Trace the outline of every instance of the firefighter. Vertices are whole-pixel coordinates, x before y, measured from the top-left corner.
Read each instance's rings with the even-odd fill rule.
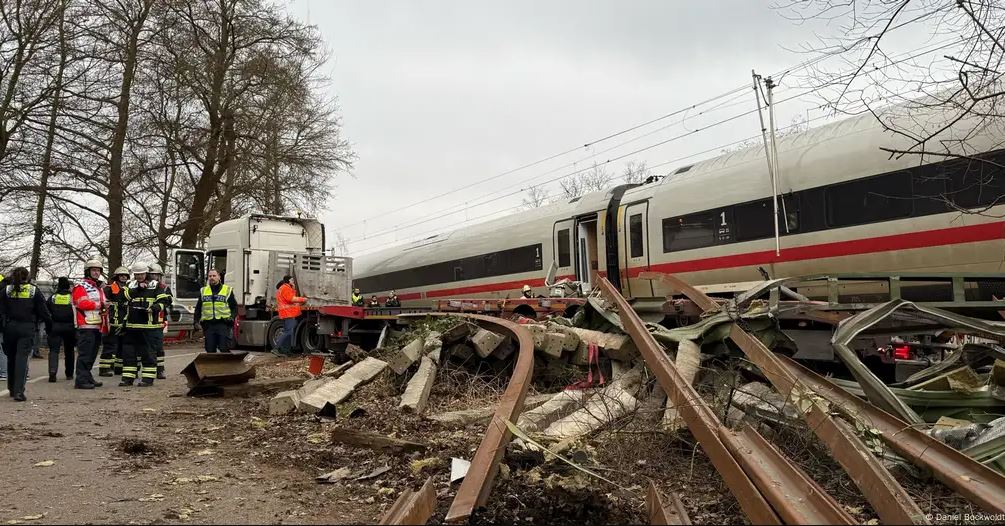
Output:
[[[98,355],[102,336],[105,301],[101,280],[103,265],[95,258],[84,263],[84,279],[72,289],[72,303],[75,314],[75,319],[78,357],[75,369],[75,389],[91,389],[102,386],[102,382],[95,380],[91,372]]]
[[[533,298],[533,293],[531,287],[528,285],[524,285],[522,288],[522,297],[525,298]]]
[[[360,307],[364,306],[364,300],[359,288],[354,288],[351,297],[351,302],[353,306],[360,306]]]
[[[300,305],[306,303],[306,298],[297,296],[295,279],[286,274],[277,285],[277,304],[279,317],[283,323],[283,332],[273,353],[281,356],[291,354],[294,341],[295,331],[301,311]]]
[[[159,264],[154,263],[149,266],[147,275],[149,283],[155,283],[159,294],[166,295],[166,308],[159,313],[162,326],[162,330],[160,334],[154,338],[155,342],[154,347],[157,364],[157,379],[166,379],[165,370],[165,355],[163,343],[168,324],[168,312],[172,303],[173,298],[172,289],[162,282],[163,270]]]
[[[36,333],[36,327],[39,322],[49,325],[53,322],[42,295],[36,286],[30,283],[28,269],[19,266],[13,272],[4,287],[0,289],[0,318],[5,320],[3,338],[6,351],[8,374],[7,383],[9,394],[15,401],[26,401],[25,390],[28,372],[28,364]]]
[[[380,304],[377,296],[373,295],[369,301],[367,305],[367,307],[372,308],[380,308]]]
[[[391,290],[387,299],[385,303],[385,307],[392,308],[401,308],[401,303],[394,290]]]
[[[121,375],[123,364],[123,347],[125,316],[127,311],[127,302],[125,291],[129,278],[129,269],[121,266],[114,270],[113,280],[104,288],[104,292],[108,306],[106,317],[108,332],[104,339],[99,364],[99,376],[106,376]]]
[[[71,283],[67,277],[60,277],[57,281],[56,291],[49,297],[47,305],[53,319],[52,323],[46,326],[49,350],[48,367],[49,376],[47,380],[51,383],[56,382],[61,347],[64,354],[64,372],[67,380],[74,378],[75,355],[75,316],[71,299]]]
[[[195,307],[194,314],[196,322],[201,324],[205,340],[205,349],[206,353],[225,352],[230,352],[230,343],[234,328],[234,317],[238,309],[237,303],[232,290],[228,285],[222,283],[220,274],[215,268],[208,271],[208,284],[202,288],[200,296]]]
[[[144,387],[152,386],[157,375],[156,346],[163,331],[161,316],[169,304],[170,298],[155,282],[147,280],[148,265],[135,263],[132,267],[134,279],[125,290],[128,311],[126,315],[123,371],[120,386],[132,386],[138,374],[141,379],[139,386]]]

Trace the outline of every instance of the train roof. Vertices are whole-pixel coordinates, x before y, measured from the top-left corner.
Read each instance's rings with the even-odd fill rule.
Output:
[[[919,164],[919,157],[910,155],[893,158],[879,147],[904,148],[910,145],[907,138],[885,130],[871,112],[777,139],[779,163],[778,192],[783,193],[898,170]],[[665,194],[674,207],[673,215],[678,215],[771,196],[771,185],[763,146],[755,146],[680,167],[659,182],[637,186],[626,191],[621,202],[625,204]],[[615,189],[609,189],[495,219],[357,257],[354,264],[360,277],[409,268],[433,262],[414,249],[437,244],[445,260],[499,250],[489,243],[488,233],[505,230],[511,237],[532,239],[540,236],[541,221],[551,222],[605,209]],[[988,151],[1001,148],[1003,139],[988,131],[975,135],[972,127],[959,126],[945,130],[939,137],[941,144],[953,144],[961,133],[969,133],[966,144],[971,150]],[[907,115],[888,111],[880,115],[898,125],[930,128],[940,115]],[[453,247],[465,246],[465,253],[449,252]]]

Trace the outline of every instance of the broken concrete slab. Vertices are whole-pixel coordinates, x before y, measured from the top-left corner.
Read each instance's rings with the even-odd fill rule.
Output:
[[[347,445],[360,447],[393,453],[405,453],[426,451],[427,447],[425,444],[404,440],[374,433],[351,430],[335,426],[331,432],[331,437],[333,442]]]
[[[611,380],[617,379],[627,373],[631,370],[631,365],[617,360],[610,360],[611,370]]]
[[[683,379],[689,384],[693,385],[700,368],[700,346],[692,340],[681,340],[678,344],[677,352],[674,362],[675,366]],[[663,423],[666,428],[670,430],[683,429],[686,425],[677,408],[673,406],[668,398],[667,408],[664,414]]]
[[[493,351],[492,356],[499,360],[506,360],[516,352],[516,345],[510,338],[506,338],[506,340],[502,343]]]
[[[452,357],[456,357],[462,360],[467,360],[474,356],[475,352],[472,347],[464,343],[457,343],[450,346],[448,350],[448,355]]]
[[[581,344],[594,344],[598,346],[607,357],[624,361],[629,361],[639,355],[638,351],[630,337],[624,334],[608,333],[574,327],[566,327],[565,330],[574,333],[579,339]]]
[[[454,426],[461,427],[480,422],[488,421],[496,411],[496,405],[478,408],[465,410],[454,411],[428,416],[429,419],[448,426]],[[544,394],[542,395],[528,396],[524,402],[524,412],[537,407],[554,398],[555,394]]]
[[[442,348],[443,344],[441,337],[441,333],[434,331],[430,331],[426,336],[424,340],[424,352],[428,354],[429,353],[435,350],[438,350]]]
[[[540,350],[545,355],[556,358],[561,356],[566,338],[566,334],[557,332],[548,332],[543,335],[541,347],[535,347]]]
[[[416,413],[420,413],[425,409],[436,374],[436,366],[429,357],[423,357],[418,370],[408,382],[404,393],[401,398],[399,408]]]
[[[800,419],[799,413],[793,405],[783,396],[766,384],[759,382],[751,382],[736,389],[731,400],[732,404],[758,420],[767,420],[783,424],[787,421],[796,421]]]
[[[588,395],[588,390],[566,390],[554,395],[542,405],[534,409],[521,413],[516,426],[528,432],[536,432],[546,428],[556,421],[570,414],[579,408]]]
[[[328,408],[334,409],[337,404],[348,398],[357,387],[371,380],[389,366],[387,363],[372,357],[368,357],[349,369],[339,378],[328,382],[318,388],[312,393],[301,399],[298,405],[298,412],[324,412]]]
[[[269,409],[270,415],[279,415],[289,413],[296,409],[302,399],[312,393],[324,384],[336,381],[331,378],[319,378],[305,381],[299,389],[286,391],[279,393],[270,400]]]
[[[581,342],[570,358],[570,363],[574,365],[585,366],[589,365],[589,348],[587,343]]]
[[[395,355],[388,364],[391,369],[398,375],[404,374],[412,364],[418,361],[424,350],[424,339],[420,338],[415,338]]]
[[[451,344],[462,340],[468,337],[473,331],[472,325],[466,321],[462,321],[443,332],[440,338],[443,344]]]
[[[588,399],[584,407],[553,423],[542,432],[547,436],[562,439],[588,434],[636,410],[642,404],[633,394],[620,386],[614,385],[603,389]]]
[[[471,337],[471,341],[477,354],[482,358],[486,358],[494,352],[497,347],[501,344],[505,337],[484,329],[480,329]]]

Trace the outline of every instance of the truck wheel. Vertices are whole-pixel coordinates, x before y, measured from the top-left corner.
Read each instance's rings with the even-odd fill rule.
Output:
[[[270,323],[266,333],[266,350],[271,350],[276,348],[283,329],[283,323],[281,319],[276,318]]]
[[[324,336],[317,334],[317,325],[309,320],[302,320],[298,325],[296,333],[299,346],[305,353],[321,352],[325,350],[325,345]]]

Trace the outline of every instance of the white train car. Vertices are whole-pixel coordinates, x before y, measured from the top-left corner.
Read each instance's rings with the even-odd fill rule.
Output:
[[[357,258],[354,284],[367,295],[396,290],[405,304],[422,306],[432,299],[447,297],[499,298],[517,297],[524,283],[545,294],[544,279],[554,261],[559,275],[589,282],[593,270],[607,276],[629,298],[661,297],[669,293],[660,283],[638,278],[646,270],[675,273],[696,286],[760,280],[759,266],[775,277],[854,272],[1001,272],[1005,261],[1005,205],[998,204],[1005,194],[1003,139],[992,132],[966,138],[972,159],[926,157],[924,166],[912,155],[892,159],[880,147],[906,147],[906,140],[885,132],[869,113],[779,140],[779,171],[780,249],[776,255],[771,185],[763,150],[757,147],[682,167],[662,181],[633,187],[627,185],[475,225]],[[940,134],[939,139],[950,144],[964,132],[963,123]],[[983,211],[978,214],[960,213],[947,200],[962,208]]]

